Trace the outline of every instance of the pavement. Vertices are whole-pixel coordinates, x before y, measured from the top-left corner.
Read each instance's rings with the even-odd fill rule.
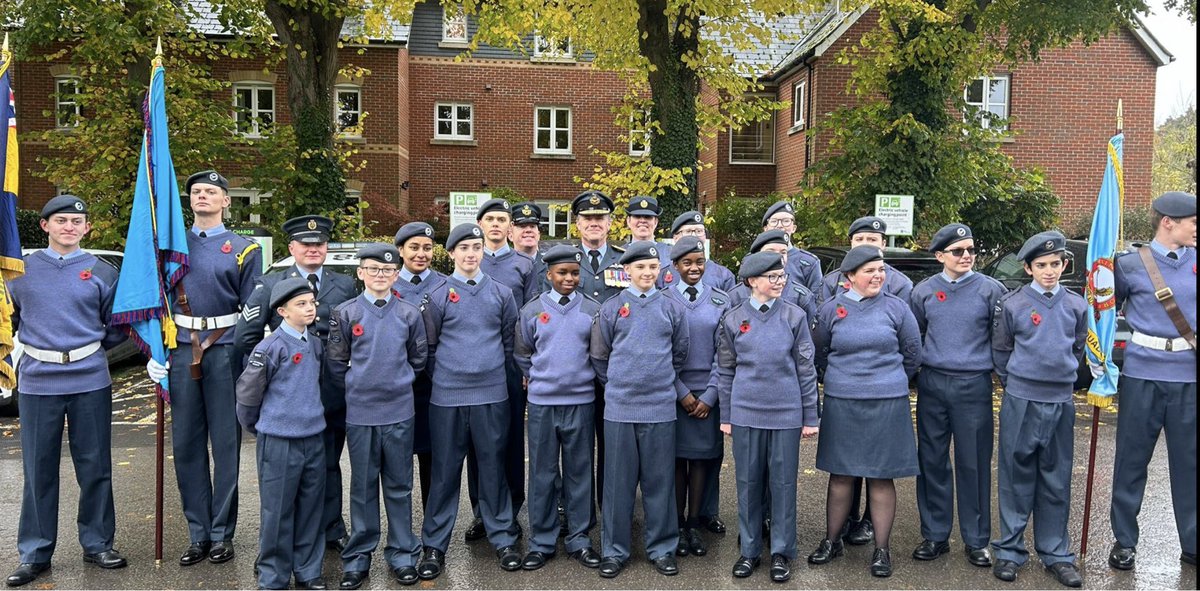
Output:
[[[892,539],[894,574],[890,579],[875,579],[867,572],[872,546],[848,547],[847,555],[819,568],[803,561],[824,535],[826,474],[814,468],[815,440],[801,443],[798,508],[799,559],[793,563],[793,580],[778,586],[769,581],[769,559],[750,579],[733,579],[729,572],[738,555],[736,524],[736,497],[731,448],[728,438],[721,484],[721,515],[730,528],[726,535],[703,534],[709,546],[708,556],[680,558],[680,575],[663,578],[646,560],[642,548],[642,509],[635,510],[634,558],[618,579],[607,580],[567,558],[560,544],[558,557],[538,572],[503,572],[486,541],[466,543],[461,535],[469,523],[465,491],[459,519],[447,557],[447,571],[437,580],[418,584],[421,589],[685,589],[818,588],[843,589],[1062,589],[1033,555],[1014,583],[1004,583],[965,561],[957,532],[951,537],[952,552],[933,562],[916,562],[909,554],[920,541],[914,477],[896,481],[899,503]],[[258,537],[258,505],[253,438],[245,437],[242,449],[239,527],[234,538],[238,556],[222,566],[204,563],[183,569],[177,561],[188,541],[174,476],[168,427],[165,474],[164,560],[158,565],[154,559],[155,406],[151,387],[140,364],[114,367],[113,453],[117,524],[116,547],[129,559],[130,567],[110,572],[82,563],[73,516],[78,510],[72,465],[64,442],[58,550],[51,570],[28,587],[34,589],[209,589],[257,587],[253,569]],[[1152,463],[1143,507],[1137,569],[1127,572],[1112,571],[1105,562],[1112,539],[1108,514],[1116,416],[1114,408],[1101,411],[1088,556],[1079,559],[1086,589],[1196,589],[1196,568],[1179,563],[1180,550],[1171,508],[1165,442],[1161,438]],[[0,417],[0,538],[4,543],[0,574],[5,575],[18,565],[15,546],[23,480],[17,418]],[[1078,394],[1071,527],[1074,550],[1079,551],[1092,411]],[[364,589],[400,589],[387,572],[379,549]],[[334,590],[341,575],[340,558],[331,551],[325,557],[324,578]],[[417,529],[422,518],[419,500],[412,516]],[[348,482],[350,461],[344,456],[341,463]],[[599,548],[599,530],[592,530],[594,545]],[[999,527],[993,503],[993,533]],[[518,518],[527,527],[524,510]]]

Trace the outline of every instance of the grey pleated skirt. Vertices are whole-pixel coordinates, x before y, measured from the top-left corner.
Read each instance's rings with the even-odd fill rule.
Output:
[[[833,474],[884,479],[911,477],[919,473],[915,436],[908,397],[873,399],[849,399],[826,395],[824,399],[816,458],[816,468]]]

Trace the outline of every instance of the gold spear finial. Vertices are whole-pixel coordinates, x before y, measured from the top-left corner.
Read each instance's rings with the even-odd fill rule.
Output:
[[[8,32],[5,32],[3,42],[2,48],[0,48],[0,52],[7,54],[9,51],[9,39]]]
[[[156,49],[155,56],[152,61],[152,67],[162,67],[163,63],[163,53],[161,37],[160,35],[157,39],[157,45]]]
[[[1123,100],[1118,98],[1117,113],[1117,132],[1120,133],[1123,129]]]

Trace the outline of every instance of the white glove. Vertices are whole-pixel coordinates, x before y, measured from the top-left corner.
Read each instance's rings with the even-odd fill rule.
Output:
[[[1099,364],[1093,363],[1091,359],[1087,357],[1087,363],[1089,367],[1090,372],[1093,378],[1099,378],[1105,374],[1106,368],[1104,364]]]
[[[169,359],[165,365],[161,364],[151,358],[146,366],[147,372],[151,380],[155,382],[160,382],[167,378],[169,371],[170,364]]]

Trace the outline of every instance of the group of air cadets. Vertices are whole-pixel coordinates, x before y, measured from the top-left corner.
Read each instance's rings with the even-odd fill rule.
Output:
[[[806,561],[823,565],[844,554],[844,544],[875,544],[868,572],[884,578],[893,573],[889,541],[898,502],[894,479],[916,476],[922,541],[911,556],[929,562],[947,553],[956,508],[966,561],[1011,582],[1028,558],[1023,532],[1033,516],[1035,548],[1043,565],[1065,586],[1082,586],[1069,538],[1074,412],[1072,389],[1085,346],[1087,303],[1058,283],[1069,256],[1064,236],[1051,230],[1031,237],[1017,254],[1032,281],[1013,292],[973,269],[978,251],[970,227],[956,222],[939,229],[929,245],[944,271],[915,285],[884,261],[885,222],[861,217],[849,227],[850,249],[838,268],[822,275],[818,258],[792,244],[796,213],[787,201],[772,205],[736,274],[710,259],[703,214],[687,211],[671,222],[669,244],[654,240],[661,210],[653,197],[633,197],[626,213],[633,240],[622,247],[608,242],[614,202],[600,191],[583,191],[571,204],[581,243],[539,250],[541,207],[489,199],[471,222],[453,227],[443,243],[455,267],[448,276],[431,269],[436,231],[423,221],[404,224],[391,244],[370,243],[358,250],[360,294],[350,277],[324,269],[333,222],[307,215],[286,222],[292,268],[262,276],[258,246],[223,227],[229,184],[217,171],[203,171],[185,182],[195,222],[188,236],[191,266],[173,303],[179,343],[167,364],[148,363],[151,379],[169,379],[175,470],[190,541],[178,564],[223,563],[233,559],[242,431],[255,435],[260,503],[256,571],[260,588],[323,589],[322,560],[327,549],[341,553],[343,590],[363,585],[381,536],[380,496],[387,514],[384,559],[395,581],[407,586],[442,574],[459,508],[464,463],[473,516],[464,538],[489,540],[504,571],[537,570],[555,557],[560,536],[568,557],[608,578],[618,577],[634,555],[632,518],[639,487],[644,511],[644,554],[661,575],[678,574],[678,557],[708,554],[702,530],[724,534],[717,494],[726,436],[733,438],[739,555],[731,575],[749,578],[768,555],[772,582],[788,582],[797,551],[797,475],[801,440],[817,439],[816,467],[828,473],[825,536]],[[79,532],[84,561],[110,570],[128,564],[116,548],[111,476],[111,383],[103,352],[122,341],[109,322],[117,271],[78,246],[90,228],[85,202],[67,194],[49,201],[40,214],[49,246],[26,257],[26,274],[11,283],[24,354],[18,367],[24,484],[18,539],[21,565],[6,579],[9,586],[27,585],[49,568],[57,537],[59,462],[65,417],[80,493]],[[1161,429],[1166,431],[1172,495],[1184,564],[1196,564],[1196,206],[1193,194],[1167,193],[1153,202],[1155,236],[1149,245],[1116,260],[1116,297],[1132,330],[1122,379],[1113,491],[1111,567],[1133,569],[1148,465]],[[992,455],[996,452],[1000,533],[991,534]],[[349,529],[343,521],[341,456],[349,454]],[[992,373],[1005,389],[993,449]],[[417,483],[425,520],[416,531],[411,520]],[[918,391],[915,433],[907,394],[914,377]],[[524,504],[528,511],[527,551],[516,515]],[[590,531],[600,525],[598,549]]]

